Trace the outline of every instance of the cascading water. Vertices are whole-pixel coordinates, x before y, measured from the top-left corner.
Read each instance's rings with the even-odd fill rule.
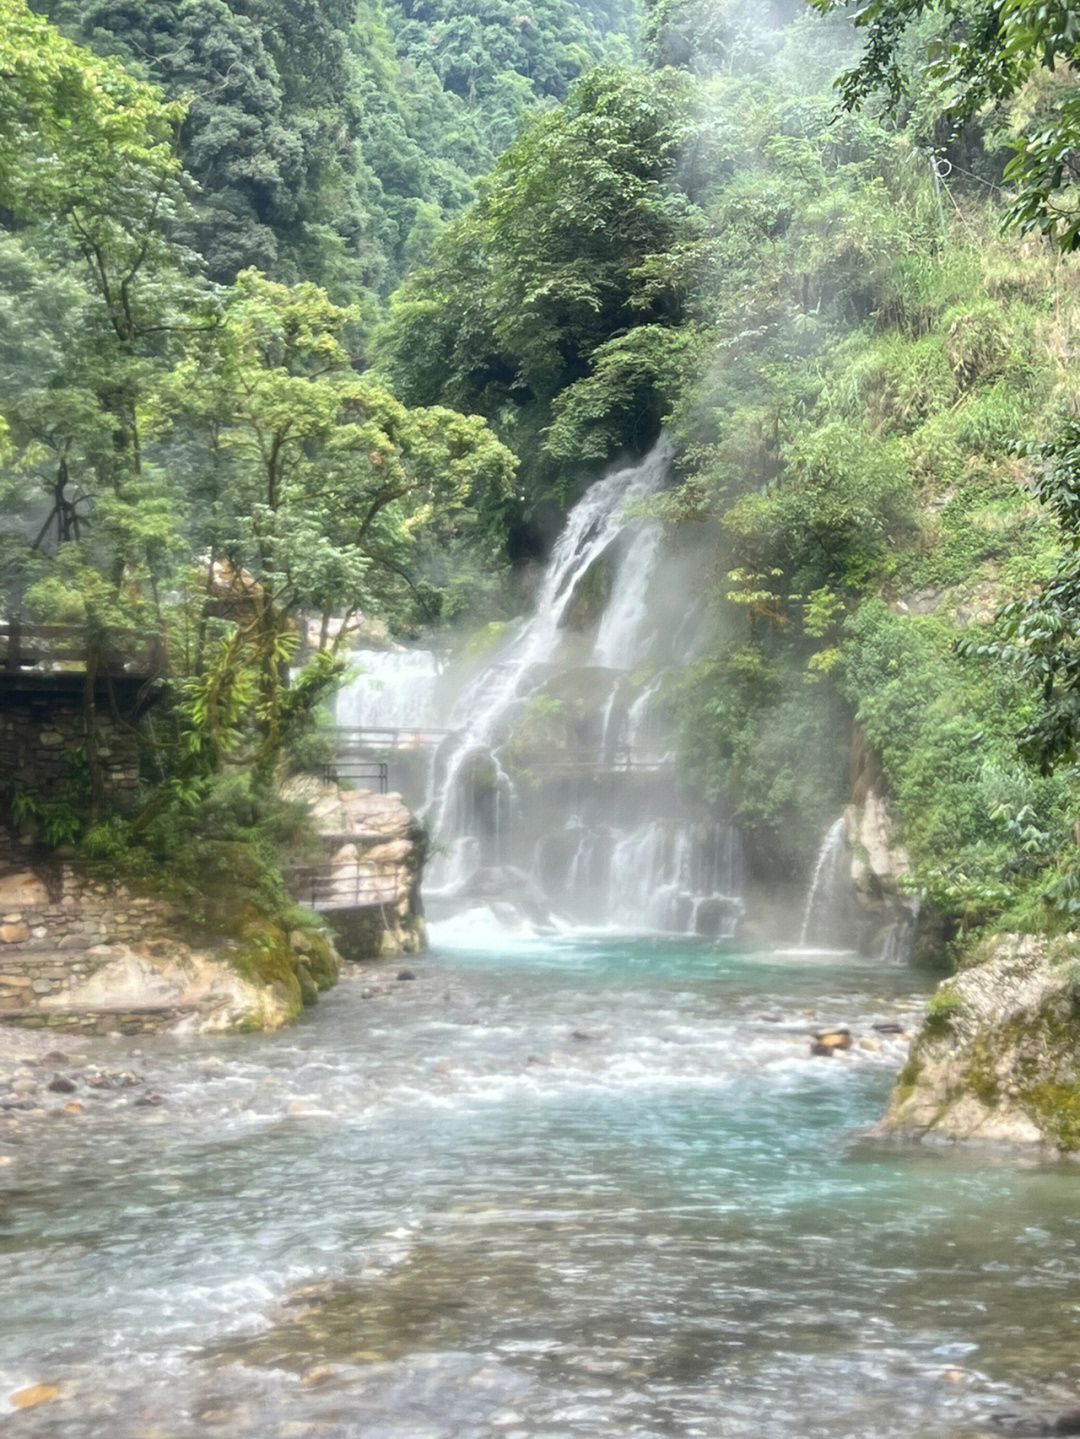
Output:
[[[436,756],[426,816],[437,846],[427,872],[434,892],[474,901],[513,895],[507,869],[552,909],[572,920],[716,935],[729,933],[741,909],[742,864],[737,835],[729,826],[687,811],[678,799],[649,708],[658,688],[657,661],[671,663],[670,645],[661,646],[652,604],[665,564],[663,529],[635,511],[666,482],[670,452],[662,439],[641,462],[614,470],[595,483],[571,511],[544,573],[533,615],[462,689],[445,722],[452,734]]]
[[[437,707],[436,690],[442,666],[437,656],[429,650],[362,650],[353,655],[359,675],[338,692],[334,705],[335,723],[342,727],[358,729],[381,728],[398,730],[421,729],[434,723]]]
[[[799,946],[805,946],[813,939],[820,939],[829,928],[836,904],[836,893],[838,885],[843,882],[849,867],[846,863],[848,855],[845,818],[841,816],[829,829],[819,850],[809,885],[799,938]]]

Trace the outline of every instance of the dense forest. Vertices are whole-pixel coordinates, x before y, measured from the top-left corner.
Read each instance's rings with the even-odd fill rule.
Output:
[[[155,635],[169,656],[170,702],[144,736],[146,789],[134,818],[107,811],[90,755],[65,804],[45,812],[8,777],[6,801],[48,837],[140,863],[171,862],[201,834],[268,824],[255,798],[341,668],[334,642],[342,618],[362,614],[399,637],[508,619],[522,603],[515,570],[544,553],[565,509],[606,462],[670,434],[677,481],[651,504],[671,530],[699,536],[706,643],[663,687],[687,787],[736,813],[766,870],[801,877],[850,787],[848,756],[857,738],[887,784],[912,862],[911,882],[961,934],[990,925],[1053,930],[1080,910],[1076,840],[1077,427],[1080,386],[1073,162],[1076,38],[1067,12],[959,1],[842,7],[683,0],[457,4],[383,0],[2,1],[0,35],[0,504],[4,618],[81,625],[99,653],[125,633]],[[215,600],[223,573],[245,592],[242,618]],[[318,638],[297,670],[301,615]]]

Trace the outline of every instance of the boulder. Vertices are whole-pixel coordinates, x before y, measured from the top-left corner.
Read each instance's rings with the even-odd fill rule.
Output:
[[[32,870],[0,875],[0,912],[19,911],[46,906],[50,903],[50,896],[44,883]]]
[[[928,1004],[926,1018],[878,1130],[887,1134],[1035,1146],[1057,1152],[1080,1152],[1080,935],[1058,937],[1006,934],[992,937],[973,958],[973,964],[942,984]]]

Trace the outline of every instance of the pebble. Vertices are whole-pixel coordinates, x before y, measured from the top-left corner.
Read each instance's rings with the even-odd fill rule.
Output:
[[[397,977],[398,981],[412,981],[417,978],[416,974],[411,970],[406,967],[398,972]]]
[[[134,1099],[135,1106],[142,1107],[153,1107],[162,1105],[165,1101],[161,1094],[155,1092],[143,1093]]]
[[[74,1093],[77,1087],[74,1081],[65,1075],[55,1074],[46,1087],[50,1092],[61,1093]]]

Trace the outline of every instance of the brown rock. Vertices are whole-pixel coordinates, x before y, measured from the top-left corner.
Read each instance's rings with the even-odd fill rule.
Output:
[[[85,1113],[85,1106],[78,1101],[70,1101],[63,1106],[62,1112],[67,1115],[76,1116]]]
[[[26,871],[0,876],[0,911],[19,910],[44,906],[49,904],[49,896],[47,888],[38,876],[30,871]]]
[[[37,1384],[16,1392],[10,1396],[10,1403],[15,1409],[22,1410],[30,1409],[56,1400],[60,1395],[60,1391],[57,1386],[45,1384]]]
[[[850,1031],[845,1028],[817,1033],[811,1043],[810,1054],[831,1056],[839,1051],[848,1050],[852,1047],[852,1039]]]
[[[24,923],[0,924],[0,943],[7,944],[22,944],[31,938],[31,932]]]

